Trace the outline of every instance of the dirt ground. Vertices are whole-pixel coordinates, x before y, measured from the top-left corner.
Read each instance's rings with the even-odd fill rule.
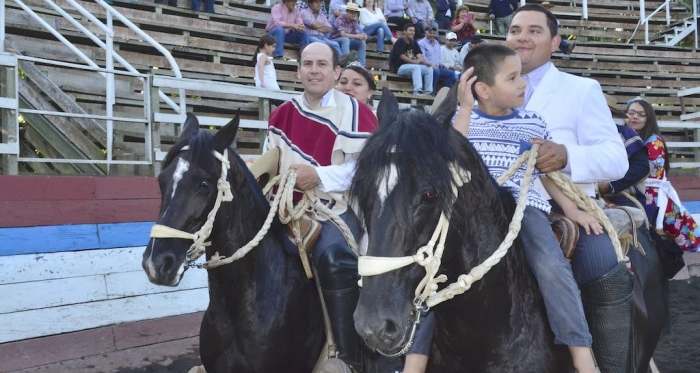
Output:
[[[663,336],[658,345],[654,358],[655,362],[661,373],[700,373],[700,354],[695,351],[700,345],[700,289],[700,278],[693,278],[689,280],[673,280],[670,285],[671,293],[671,331]],[[193,367],[199,364],[198,355],[193,352],[161,362],[155,363],[139,368],[119,369],[116,373],[186,373]]]
[[[671,331],[665,335],[661,339],[654,355],[655,362],[661,373],[700,373],[700,354],[696,351],[700,343],[700,278],[692,278],[688,280],[676,280],[670,282],[671,316]]]

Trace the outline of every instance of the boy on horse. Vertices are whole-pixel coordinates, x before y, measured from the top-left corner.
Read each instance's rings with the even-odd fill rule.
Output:
[[[536,112],[516,109],[524,104],[526,83],[521,77],[521,63],[515,51],[503,45],[491,44],[474,49],[464,60],[464,72],[459,89],[460,108],[454,122],[454,128],[467,137],[482,157],[494,179],[500,178],[529,146],[529,141],[535,138],[550,139],[545,123]],[[548,291],[542,291],[551,328],[555,335],[555,343],[568,346],[578,373],[592,373],[596,371],[590,348],[592,341],[575,280],[552,231],[547,217],[551,209],[551,205],[534,186],[534,181],[543,174],[536,172],[531,180],[525,180],[525,164],[503,185],[517,200],[523,188],[529,183],[527,202],[522,219],[520,235],[526,256],[541,288],[551,286]],[[548,177],[539,178],[548,193],[563,210],[567,217],[585,229],[586,233],[603,234],[603,228],[594,217],[580,210]],[[551,266],[546,263],[534,262],[535,257],[534,253],[545,253],[549,256],[559,257],[561,265]],[[478,106],[474,109],[474,98],[478,101]]]

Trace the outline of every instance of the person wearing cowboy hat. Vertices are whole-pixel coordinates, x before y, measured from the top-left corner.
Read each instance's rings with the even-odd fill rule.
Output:
[[[345,55],[349,54],[351,49],[357,51],[358,55],[358,62],[364,67],[366,63],[366,45],[367,35],[363,32],[359,22],[359,17],[360,7],[355,3],[348,3],[345,9],[346,13],[337,18],[334,23],[329,38],[339,43],[343,54]]]
[[[332,25],[328,20],[326,16],[322,11],[323,0],[308,0],[308,4],[306,8],[300,11],[302,20],[308,32],[310,42],[319,41],[327,44],[333,48],[337,52],[340,57],[340,65],[342,66],[351,60],[355,59],[357,57],[349,54],[343,54],[343,51],[338,41],[329,39],[329,35],[332,29]]]

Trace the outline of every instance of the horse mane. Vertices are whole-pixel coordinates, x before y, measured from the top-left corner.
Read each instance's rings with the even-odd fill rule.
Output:
[[[379,188],[378,184],[389,171],[391,164],[395,165],[400,182],[393,189],[407,193],[415,177],[424,179],[439,197],[436,202],[441,211],[452,211],[455,200],[452,190],[453,177],[449,165],[454,164],[471,173],[472,181],[464,186],[474,192],[474,198],[485,200],[500,199],[498,193],[494,193],[495,188],[482,188],[488,184],[495,184],[481,158],[465,137],[452,128],[441,125],[428,113],[412,109],[401,111],[391,123],[379,126],[365,144],[357,163],[357,169],[350,192],[351,197],[360,205],[361,220],[369,216]]]

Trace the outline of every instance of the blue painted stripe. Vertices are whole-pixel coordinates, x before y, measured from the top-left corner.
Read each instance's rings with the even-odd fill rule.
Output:
[[[136,223],[90,224],[11,228],[0,228],[0,256],[86,250],[138,246],[147,245],[153,222],[138,222]]]
[[[692,214],[700,214],[700,201],[694,201],[686,202],[688,201],[683,201],[683,206]]]

